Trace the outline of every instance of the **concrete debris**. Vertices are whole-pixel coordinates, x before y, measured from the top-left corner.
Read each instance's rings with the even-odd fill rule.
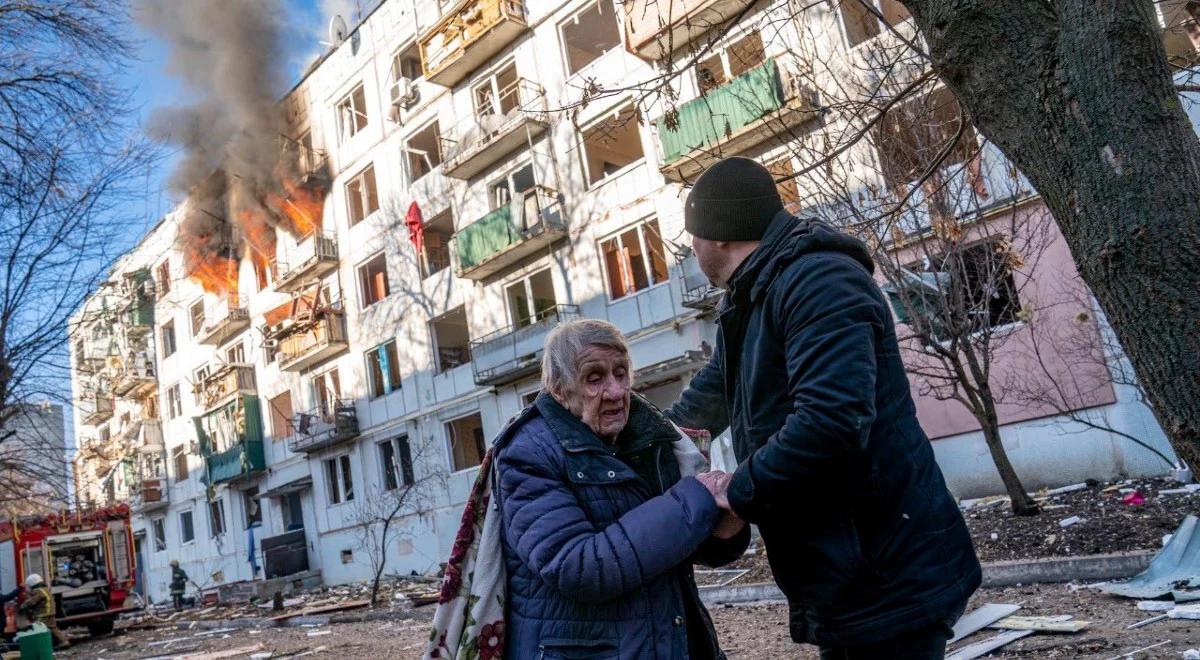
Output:
[[[1177,619],[1200,620],[1200,605],[1184,605],[1175,607],[1168,611],[1168,617],[1172,619]]]
[[[332,634],[332,630],[321,630],[308,632],[307,635],[309,637],[316,637],[321,636],[328,635]]]
[[[1089,487],[1087,483],[1078,483],[1070,485],[1052,489],[1046,491],[1041,494],[1051,496],[1058,495],[1083,490]]]
[[[1143,600],[1137,602],[1136,608],[1141,611],[1156,612],[1165,612],[1171,610],[1176,606],[1174,602],[1163,600]]]
[[[269,652],[254,653],[249,656],[250,660],[267,660],[273,657],[273,652],[267,651]]]
[[[1182,657],[1185,660],[1200,660],[1200,650],[1194,649],[1188,649],[1183,652]]]
[[[1061,528],[1066,528],[1084,521],[1081,517],[1077,516],[1072,516],[1061,520],[1058,523]]]

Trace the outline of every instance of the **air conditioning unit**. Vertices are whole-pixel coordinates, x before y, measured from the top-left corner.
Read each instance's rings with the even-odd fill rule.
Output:
[[[416,87],[411,79],[404,77],[399,77],[393,84],[391,90],[391,107],[389,111],[389,118],[395,122],[399,122],[399,112],[410,108],[418,101],[419,97]]]

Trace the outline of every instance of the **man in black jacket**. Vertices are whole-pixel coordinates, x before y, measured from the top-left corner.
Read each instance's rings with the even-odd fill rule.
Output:
[[[713,360],[696,375],[668,416],[681,426],[707,429],[715,435],[729,427],[740,466],[725,483],[724,507],[759,527],[775,579],[789,600],[792,639],[820,645],[823,658],[940,658],[950,629],[981,580],[981,571],[964,522],[936,464],[930,443],[917,421],[888,306],[872,276],[874,266],[864,244],[815,220],[801,220],[784,211],[771,174],[757,162],[735,157],[713,165],[697,181],[686,201],[685,221],[701,269],[714,284],[727,290],[718,315],[719,330]]]

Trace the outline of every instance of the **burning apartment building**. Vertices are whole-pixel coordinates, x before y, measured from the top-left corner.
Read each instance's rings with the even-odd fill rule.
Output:
[[[620,89],[622,81],[651,79],[663,58],[688,59],[662,50],[666,34],[679,46],[699,38],[695,27],[742,10],[748,3],[683,2],[670,11],[661,3],[384,0],[359,20],[333,20],[327,52],[280,98],[277,13],[273,4],[247,1],[146,7],[142,21],[172,45],[171,70],[184,78],[194,98],[155,119],[154,132],[184,150],[172,186],[186,197],[121,262],[71,324],[78,490],[81,502],[133,501],[140,570],[150,598],[165,598],[173,558],[203,587],[284,577],[336,584],[367,578],[371,560],[360,530],[371,521],[371,505],[412,487],[426,494],[402,515],[386,550],[388,573],[433,572],[449,554],[464,502],[490,438],[537,394],[541,343],[557,322],[576,317],[606,318],[628,334],[638,390],[658,405],[669,405],[712,355],[718,292],[683,249],[683,185],[720,154],[756,157],[779,173],[795,172],[797,162],[780,132],[819,132],[817,98],[799,82],[795,25],[770,35],[732,30],[720,38],[710,59],[683,73],[674,120],[634,89],[578,103],[582,89]],[[923,417],[952,486],[965,496],[997,487],[979,434],[937,401],[923,401]],[[1031,486],[1076,477],[1064,465],[1096,439],[1084,432],[1055,445],[1035,441],[1037,418],[1005,411],[1006,430],[1030,448],[1014,459]],[[1124,389],[1111,387],[1093,402],[1145,436],[1157,430]],[[1155,473],[1154,460],[1103,437],[1099,472]],[[821,10],[833,52],[850,52],[864,25],[833,6]],[[764,103],[752,112],[735,110],[747,90]],[[799,198],[798,183],[780,182],[785,201]],[[786,2],[748,11],[745,22]]]

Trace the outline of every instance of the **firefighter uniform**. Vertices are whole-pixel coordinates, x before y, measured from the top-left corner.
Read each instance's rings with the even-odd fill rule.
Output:
[[[53,637],[56,647],[63,648],[70,646],[70,641],[57,625],[54,598],[49,588],[38,574],[31,574],[25,581],[27,596],[20,606],[21,611],[30,619],[40,622],[47,627]]]

